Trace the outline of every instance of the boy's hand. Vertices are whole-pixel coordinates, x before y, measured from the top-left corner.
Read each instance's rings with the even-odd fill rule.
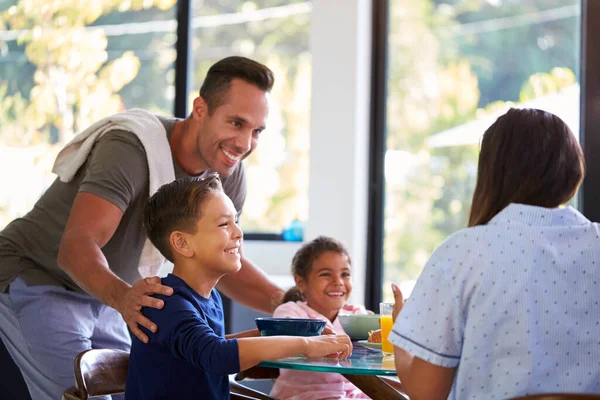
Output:
[[[136,335],[142,342],[148,343],[148,338],[139,327],[138,324],[143,326],[152,332],[157,332],[157,326],[140,312],[143,307],[150,307],[160,309],[164,306],[164,301],[149,296],[153,294],[160,294],[170,296],[174,290],[170,287],[162,285],[159,277],[153,277],[151,278],[145,278],[137,282],[118,296],[114,307],[122,316],[132,333]]]
[[[352,343],[350,339],[347,335],[323,335],[314,337],[306,338],[307,344],[304,354],[307,358],[311,358],[324,357],[333,354],[338,354],[339,359],[344,359],[352,354]]]

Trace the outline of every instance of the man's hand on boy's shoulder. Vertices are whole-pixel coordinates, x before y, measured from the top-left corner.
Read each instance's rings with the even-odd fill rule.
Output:
[[[113,306],[122,316],[129,328],[131,332],[143,342],[148,344],[148,336],[140,329],[140,325],[152,332],[157,332],[157,325],[152,321],[144,316],[141,311],[142,307],[146,307],[162,309],[165,302],[150,295],[159,294],[169,296],[173,293],[173,288],[162,285],[159,277],[151,277],[142,279],[116,296]]]

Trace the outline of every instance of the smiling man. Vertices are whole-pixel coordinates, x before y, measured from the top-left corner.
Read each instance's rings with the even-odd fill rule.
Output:
[[[171,295],[172,289],[161,284],[158,277],[142,279],[138,266],[146,238],[140,215],[148,198],[153,168],[149,149],[141,141],[144,133],[114,128],[95,140],[83,163],[68,181],[57,179],[27,215],[14,221],[0,233],[0,336],[23,375],[33,399],[60,398],[63,390],[74,383],[72,362],[78,353],[89,348],[115,348],[129,350],[130,340],[124,320],[134,334],[145,343],[148,339],[139,326],[155,331],[159,328],[139,311],[144,307],[163,308],[163,302],[149,295],[156,294]],[[158,165],[172,167],[175,178],[206,175],[215,172],[220,175],[225,193],[231,198],[239,218],[246,197],[246,180],[242,161],[256,148],[260,134],[265,129],[269,108],[268,99],[274,80],[272,71],[262,64],[243,57],[229,57],[218,62],[210,68],[190,115],[184,120],[150,115],[169,145],[172,158],[158,160]],[[217,287],[230,298],[257,310],[271,313],[283,293],[270,282],[264,273],[243,256],[240,248],[242,269],[224,277]]]

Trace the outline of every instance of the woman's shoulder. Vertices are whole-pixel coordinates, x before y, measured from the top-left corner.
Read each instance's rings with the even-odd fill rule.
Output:
[[[485,241],[485,238],[491,234],[490,229],[494,229],[496,227],[480,226],[468,227],[455,232],[446,237],[433,252],[432,257],[436,255],[440,254],[445,256],[449,252],[453,253],[466,251],[471,248],[479,245]]]

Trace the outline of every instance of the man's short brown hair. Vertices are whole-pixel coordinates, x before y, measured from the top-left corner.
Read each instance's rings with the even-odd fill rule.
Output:
[[[225,102],[228,93],[233,79],[240,79],[257,87],[265,92],[270,92],[274,83],[274,73],[266,66],[253,60],[239,56],[232,56],[223,59],[211,66],[201,87],[200,91],[200,95],[208,105],[208,111],[211,116],[216,109]]]

